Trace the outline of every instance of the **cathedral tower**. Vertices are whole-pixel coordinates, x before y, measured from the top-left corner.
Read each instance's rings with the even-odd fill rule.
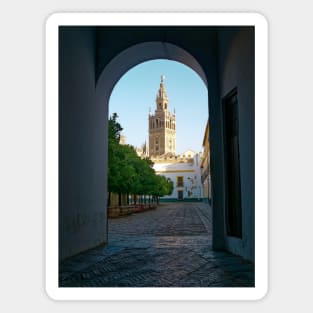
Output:
[[[156,156],[167,154],[176,154],[176,116],[168,111],[168,105],[169,101],[166,92],[164,84],[165,77],[162,74],[161,78],[160,87],[156,99],[156,109],[154,114],[149,114],[149,157]]]

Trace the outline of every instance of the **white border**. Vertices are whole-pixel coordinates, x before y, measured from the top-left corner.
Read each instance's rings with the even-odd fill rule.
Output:
[[[268,276],[268,231],[267,212],[268,208],[267,145],[268,139],[267,132],[268,128],[267,109],[268,98],[267,81],[268,76],[267,69],[268,64],[267,55],[267,22],[263,15],[256,13],[55,13],[49,17],[46,23],[46,292],[53,300],[257,300],[263,298],[267,292]],[[255,143],[255,233],[255,245],[256,249],[255,260],[255,288],[115,288],[58,288],[58,281],[58,27],[62,25],[87,25],[91,26],[112,25],[169,25],[185,26],[192,25],[215,26],[222,25],[226,26],[245,25],[255,25]]]

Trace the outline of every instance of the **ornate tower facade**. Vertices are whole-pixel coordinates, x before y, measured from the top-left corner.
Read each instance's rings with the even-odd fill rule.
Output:
[[[162,155],[167,154],[176,154],[176,115],[168,111],[168,105],[169,101],[166,92],[164,82],[165,78],[162,74],[161,78],[160,87],[156,99],[156,109],[154,114],[149,114],[149,155],[150,157]]]

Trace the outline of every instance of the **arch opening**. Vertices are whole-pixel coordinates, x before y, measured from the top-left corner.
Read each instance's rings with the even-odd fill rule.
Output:
[[[104,68],[99,77],[96,84],[96,100],[107,107],[111,93],[115,85],[124,74],[133,67],[146,61],[158,59],[165,59],[179,62],[193,69],[201,78],[206,86],[208,87],[207,77],[203,69],[197,60],[188,52],[182,48],[170,43],[162,42],[147,42],[143,43],[137,44],[123,51],[113,58],[105,68]]]
[[[186,202],[196,202],[195,208],[182,208],[189,214],[197,215],[197,206],[208,207],[210,192],[208,182],[203,189],[202,172],[203,140],[208,118],[208,112],[207,89],[198,75],[190,68],[178,62],[158,59],[142,63],[128,71],[115,86],[110,97],[109,110],[110,119],[116,112],[118,116],[118,122],[122,127],[122,145],[130,145],[134,147],[138,156],[143,159],[148,157],[153,163],[153,167],[157,175],[163,176],[173,182],[173,190],[160,197],[161,205],[173,204],[179,200]],[[115,180],[119,180],[113,174],[115,167],[112,162],[118,162],[111,153],[112,149],[109,142],[109,171],[108,201],[109,217],[131,214],[132,210],[160,208],[152,190],[142,197],[134,194],[129,190],[134,190],[130,184],[123,189],[124,197],[118,196],[119,190],[116,186]],[[109,228],[109,235],[118,232],[116,222],[110,219]],[[177,178],[180,174],[184,179],[184,184],[177,186]],[[186,230],[192,235],[192,231],[185,220]],[[162,99],[158,98],[163,87]],[[160,72],[167,75],[161,77],[160,83]],[[173,127],[178,124],[178,131]],[[210,164],[204,163],[205,169]],[[207,156],[205,162],[209,161]],[[151,126],[155,123],[156,127]]]
[[[115,57],[103,70],[97,82],[96,90],[98,105],[104,105],[106,109],[106,114],[105,118],[109,117],[109,106],[110,100],[113,90],[120,80],[125,74],[136,66],[146,62],[146,61],[159,60],[168,60],[177,62],[186,66],[197,74],[204,84],[207,90],[208,87],[206,75],[197,60],[189,53],[185,50],[179,47],[169,43],[155,42],[149,42],[145,43],[139,44],[125,50]],[[168,129],[176,131],[176,125],[172,119],[162,121],[157,118],[154,120],[149,122],[152,128],[168,127]],[[175,190],[178,200],[183,200],[182,190]],[[199,160],[195,161],[198,165],[201,162],[199,153],[202,149],[201,143],[197,153]],[[203,189],[196,190],[199,198],[203,199]],[[206,103],[207,107],[206,120],[207,125],[208,115],[208,96],[206,93]],[[171,161],[179,161],[180,157],[171,157]],[[203,139],[206,124],[204,125],[201,135]],[[186,184],[193,181],[189,176],[189,181],[186,175]],[[191,195],[190,191],[186,191],[186,195]],[[176,148],[174,143],[170,146]],[[199,176],[201,186],[201,173]],[[111,202],[111,197],[109,194],[108,198]],[[159,149],[159,143],[157,143],[157,149]],[[153,103],[153,97],[150,102]],[[167,102],[165,108],[167,111]]]

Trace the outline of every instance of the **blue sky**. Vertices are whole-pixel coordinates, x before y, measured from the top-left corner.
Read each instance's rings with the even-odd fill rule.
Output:
[[[109,105],[109,115],[115,112],[120,116],[118,120],[123,128],[123,133],[126,137],[126,142],[139,148],[146,140],[148,144],[148,121],[149,107],[153,114],[156,107],[155,99],[159,88],[161,75],[165,75],[165,86],[169,100],[169,111],[176,111],[176,153],[180,154],[189,149],[198,152],[202,150],[202,143],[206,124],[208,117],[207,89],[200,77],[192,69],[178,62],[166,60],[155,60],[142,63],[129,70],[118,82],[115,86],[111,95]]]

